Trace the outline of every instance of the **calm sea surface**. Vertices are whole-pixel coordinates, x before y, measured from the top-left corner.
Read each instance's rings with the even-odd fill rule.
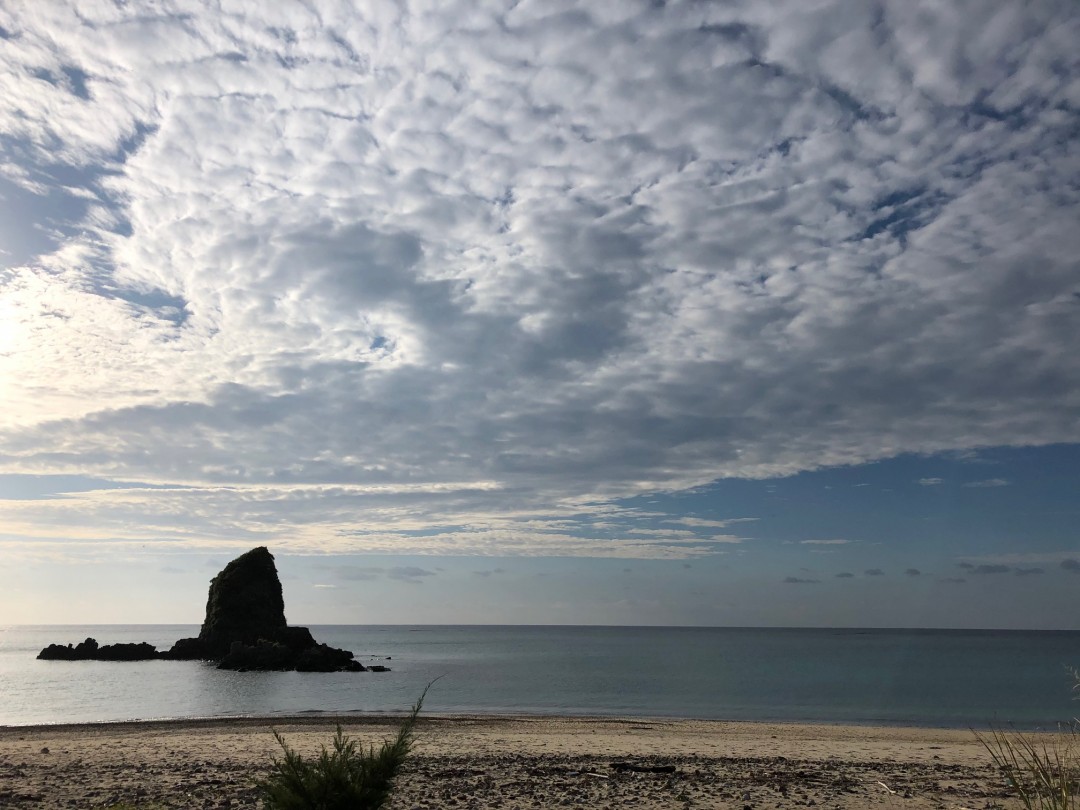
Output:
[[[687,628],[436,626],[312,626],[315,639],[354,651],[361,662],[389,664],[392,673],[241,673],[221,671],[203,663],[158,661],[129,663],[36,661],[35,656],[47,643],[77,642],[90,635],[102,643],[148,641],[161,649],[198,632],[198,626],[117,625],[113,626],[0,626],[0,725],[191,717],[399,711],[408,707],[430,680],[442,676],[429,694],[424,710],[431,713],[504,713],[637,716],[966,727],[1008,722],[1024,728],[1051,727],[1080,714],[1080,703],[1072,700],[1070,667],[1080,667],[1080,632],[943,631]]]

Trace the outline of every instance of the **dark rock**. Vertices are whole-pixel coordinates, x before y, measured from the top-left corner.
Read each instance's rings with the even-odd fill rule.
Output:
[[[39,653],[37,657],[40,660],[80,660],[78,655],[70,643],[65,646],[57,644],[50,644]],[[87,639],[86,642],[80,643],[79,647],[82,648],[89,642],[93,642],[96,649],[97,642],[92,639]]]
[[[161,653],[161,657],[165,659],[176,660],[194,660],[207,659],[211,657],[200,640],[197,638],[185,638],[177,641],[170,650]]]
[[[96,654],[99,648],[99,643],[94,639],[89,637],[77,645],[74,650],[76,660],[81,659],[92,659]]]
[[[299,671],[314,672],[341,671],[351,671],[360,672],[365,671],[365,667],[354,659],[353,653],[348,651],[331,647],[325,644],[316,644],[302,651],[297,660],[295,668]]]
[[[219,661],[218,668],[244,671],[254,670],[263,671],[289,670],[295,668],[297,654],[284,644],[260,639],[256,644],[246,645],[239,641],[232,643],[229,652]]]
[[[391,672],[390,668],[382,665],[370,665],[367,669],[372,672]]]
[[[302,652],[318,645],[307,627],[290,626],[281,629],[274,638],[280,643],[284,645],[294,652]]]
[[[257,547],[230,562],[210,583],[205,619],[197,639],[181,639],[168,653],[169,658],[198,658],[219,661],[229,655],[233,642],[240,642],[245,645],[255,645],[261,640],[277,641],[280,634],[287,631],[282,592],[273,557],[266,547]]]
[[[58,660],[79,661],[83,660],[128,661],[151,660],[159,657],[156,648],[148,643],[124,643],[100,646],[94,638],[88,638],[76,646],[51,644],[40,652],[37,658],[43,660]]]
[[[366,671],[351,652],[317,643],[307,628],[286,625],[281,585],[271,553],[264,547],[258,547],[233,560],[210,583],[205,619],[198,637],[181,639],[168,651],[159,653],[149,643],[100,645],[90,637],[76,646],[49,645],[37,657],[46,660],[98,660],[129,661],[159,658],[171,660],[204,660],[217,662],[219,668],[238,670],[294,670],[312,672]],[[378,666],[373,671],[390,671],[385,667]]]
[[[219,668],[238,670],[293,670],[309,672],[364,671],[362,665],[355,661],[353,653],[311,641],[308,646],[296,647],[286,643],[262,639],[252,646],[235,641],[231,646],[229,653],[219,661]],[[288,628],[303,632],[292,634],[294,640],[305,635],[311,639],[307,628]]]
[[[293,670],[314,672],[365,671],[350,652],[317,643],[307,628],[287,625],[284,613],[282,590],[272,555],[265,547],[259,547],[230,562],[210,583],[205,620],[197,638],[181,639],[163,657],[174,659],[196,659],[216,661],[220,669],[245,670]]]
[[[235,641],[229,652],[218,664],[219,669],[269,671],[292,670],[307,672],[365,671],[364,667],[355,660],[352,652],[313,642],[310,646],[297,650],[284,643],[263,639],[252,646]],[[294,628],[306,632],[306,628]]]
[[[98,651],[97,660],[114,661],[136,661],[157,659],[159,655],[155,647],[147,642],[139,643],[120,643],[101,646]]]

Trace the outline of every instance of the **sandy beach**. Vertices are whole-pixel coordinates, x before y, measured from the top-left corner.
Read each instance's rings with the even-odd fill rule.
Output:
[[[473,810],[577,806],[592,808],[750,808],[823,807],[983,808],[1016,806],[1007,798],[982,746],[968,730],[745,723],[687,720],[520,717],[426,717],[420,723],[415,752],[392,803],[395,810],[451,807]],[[271,724],[300,752],[315,752],[331,739],[336,718],[239,719],[0,728],[0,808],[96,808],[123,802],[146,808],[259,808],[254,780],[266,773],[270,755],[277,752]],[[396,717],[340,718],[348,734],[367,742],[378,742],[394,734]]]

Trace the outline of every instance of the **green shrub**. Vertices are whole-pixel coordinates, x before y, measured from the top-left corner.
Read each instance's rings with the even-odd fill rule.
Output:
[[[377,751],[373,744],[367,749],[345,735],[338,725],[331,752],[325,746],[316,760],[306,760],[290,748],[282,736],[275,730],[274,735],[284,753],[282,760],[274,757],[270,776],[259,784],[267,810],[375,810],[382,807],[392,792],[394,779],[411,751],[414,729],[426,692],[426,688],[402,724],[395,739],[385,741]]]
[[[1080,807],[1080,720],[1074,720],[1072,725],[1055,735],[1026,735],[994,728],[989,737],[976,732],[976,736],[986,749],[1005,779],[1007,786],[1015,792],[1027,810],[1075,810]],[[1080,691],[1080,673],[1073,670],[1074,690]]]
[[[1006,781],[1007,786],[1015,792],[1027,810],[1076,810],[1080,804],[1080,735],[1075,725],[1057,735],[1031,735],[994,729],[989,737],[977,734],[978,739],[987,749]]]

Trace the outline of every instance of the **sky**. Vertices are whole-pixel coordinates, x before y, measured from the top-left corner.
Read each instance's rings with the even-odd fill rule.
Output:
[[[229,559],[262,544],[276,555],[290,622],[1080,628],[1080,8],[1073,0],[688,2],[220,0],[17,0],[0,5],[0,623],[200,622],[209,580]]]

